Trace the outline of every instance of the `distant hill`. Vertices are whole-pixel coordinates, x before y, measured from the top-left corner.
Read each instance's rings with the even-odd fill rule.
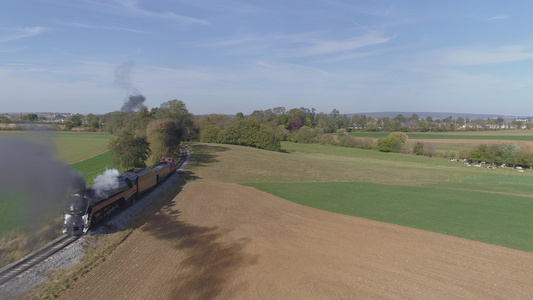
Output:
[[[532,117],[518,116],[512,116],[492,114],[483,114],[463,113],[441,112],[362,112],[360,113],[353,113],[345,114],[349,117],[352,117],[354,115],[362,115],[374,117],[382,117],[393,118],[400,114],[407,117],[410,117],[414,114],[418,115],[419,117],[423,119],[429,116],[434,119],[444,119],[450,116],[454,119],[461,118],[473,120],[476,119],[494,119],[500,117],[507,120],[524,119],[530,118]]]

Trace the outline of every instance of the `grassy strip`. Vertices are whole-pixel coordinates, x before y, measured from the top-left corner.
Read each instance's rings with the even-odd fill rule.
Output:
[[[468,132],[450,133],[436,134],[438,133],[407,133],[410,140],[411,139],[433,139],[442,140],[453,139],[476,140],[482,140],[527,141],[533,141],[533,134],[530,132],[526,132],[526,135],[522,130],[518,136],[516,132],[510,132],[502,131],[501,134],[494,134],[494,132],[488,132],[484,134]],[[388,136],[390,132],[351,132],[350,135],[357,137],[378,138],[382,138]]]
[[[314,183],[251,183],[245,184],[266,192],[297,203],[333,212],[422,229],[516,249],[533,252],[533,217],[530,213],[533,209],[533,202],[530,198],[479,192],[450,190],[425,187],[399,186],[354,182]]]
[[[435,139],[440,140],[453,139],[476,140],[494,140],[515,141],[533,141],[533,136],[516,136],[494,135],[450,135],[428,134],[423,134],[409,133],[408,136],[411,139]]]

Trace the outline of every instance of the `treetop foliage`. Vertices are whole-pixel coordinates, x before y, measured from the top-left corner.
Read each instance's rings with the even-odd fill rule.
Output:
[[[116,138],[110,141],[109,148],[113,154],[113,163],[123,170],[139,167],[147,167],[145,162],[151,152],[149,144],[145,137],[136,137],[131,131],[123,130]]]
[[[240,121],[235,125],[228,128],[218,133],[216,140],[218,143],[239,145],[245,146],[249,146],[272,151],[281,151],[281,145],[280,141],[276,136],[273,130],[265,125],[251,118],[247,118]],[[217,131],[211,126],[209,135],[213,136]]]

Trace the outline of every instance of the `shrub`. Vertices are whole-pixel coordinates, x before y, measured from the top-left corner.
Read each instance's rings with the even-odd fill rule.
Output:
[[[362,138],[360,143],[358,144],[360,145],[359,148],[363,149],[372,150],[376,148],[375,144],[374,139],[370,138]]]
[[[358,144],[358,140],[356,137],[348,135],[342,135],[344,136],[340,137],[338,143],[340,146],[347,147],[357,148]]]
[[[516,165],[519,165],[523,167],[532,167],[533,165],[533,154],[525,152],[526,151],[521,151],[517,154],[516,159]]]
[[[406,134],[402,132],[392,132],[394,133],[390,133],[387,137],[379,139],[378,142],[378,150],[384,152],[399,152],[400,149],[402,145],[404,145],[408,138]]]
[[[283,141],[287,140],[287,136],[288,137],[290,132],[286,129],[284,125],[278,125],[278,126],[275,131],[275,135],[278,140]]]
[[[516,145],[511,143],[507,143],[498,147],[496,151],[496,154],[499,161],[498,163],[504,163],[510,165],[514,165],[517,161],[517,157],[520,152],[520,147]]]
[[[321,129],[314,129],[308,126],[302,126],[299,130],[295,131],[292,136],[291,139],[292,142],[301,143],[312,143],[317,141],[318,137],[321,133]]]
[[[437,153],[437,147],[432,143],[428,143],[424,144],[424,155],[431,157],[436,155]]]
[[[470,153],[470,160],[473,161],[479,162],[483,161],[488,162],[494,162],[496,157],[491,152],[487,144],[482,144],[473,149]]]
[[[470,158],[470,151],[466,149],[462,149],[459,151],[458,158],[461,159],[465,159],[469,160]]]
[[[319,139],[319,143],[323,145],[334,145],[336,144],[336,140],[334,135],[330,133],[326,133],[326,134],[321,135]]]
[[[413,150],[413,154],[418,155],[424,155],[424,146],[422,142],[418,142],[414,145]]]

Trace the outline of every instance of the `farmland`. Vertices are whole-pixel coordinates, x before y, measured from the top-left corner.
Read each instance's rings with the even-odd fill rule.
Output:
[[[260,155],[251,156],[248,148],[217,145],[203,146],[197,156],[198,162],[209,161],[222,153],[231,157],[206,170],[227,181],[248,185],[298,203],[330,211],[419,228],[525,250],[533,251],[533,243],[524,243],[523,235],[530,231],[528,216],[520,213],[529,210],[530,197],[533,193],[533,178],[529,172],[519,173],[511,169],[488,170],[483,168],[469,168],[460,163],[439,159],[313,144],[298,144],[283,142],[284,153],[260,151]],[[72,169],[82,172],[89,184],[95,176],[111,166],[111,154],[105,150],[110,135],[94,133],[66,133],[44,136],[9,132],[10,137],[27,137],[38,141],[47,138],[52,139],[58,150],[58,157],[71,164]],[[515,130],[514,135],[476,134],[417,134],[412,137],[429,139],[453,137],[459,139],[472,138],[475,142],[478,138],[503,140],[513,138],[523,142],[528,135],[517,135]],[[3,197],[0,219],[0,235],[19,224],[13,212],[17,206],[13,197]],[[482,218],[469,216],[491,216]],[[511,223],[508,216],[514,216]],[[432,216],[431,211],[439,213]],[[200,144],[193,144],[193,149]]]
[[[440,156],[448,156],[453,152],[456,158],[462,149],[471,150],[481,144],[499,144],[512,143],[529,152],[533,152],[533,130],[503,130],[501,131],[484,131],[468,132],[416,133],[407,133],[409,138],[406,145],[407,150],[411,150],[417,141],[434,148]],[[375,141],[390,134],[386,132],[353,132],[349,135],[360,138],[369,138]]]
[[[54,145],[57,158],[67,164],[72,164],[98,155],[108,151],[107,148],[107,144],[111,136],[107,134],[100,133],[96,133],[50,132],[40,132],[0,131],[0,138],[21,138],[29,139],[37,143],[42,143]],[[4,139],[0,139],[1,143]]]
[[[296,153],[318,160],[334,161],[338,155],[344,156],[344,167],[338,167],[339,178],[330,180],[326,178],[309,178],[309,182],[296,184],[279,182],[248,183],[248,185],[298,203],[334,212],[346,214],[438,232],[504,246],[533,252],[533,218],[528,212],[532,211],[533,177],[531,173],[519,173],[512,169],[500,169],[470,168],[460,163],[444,160],[398,154],[388,154],[363,150],[347,150],[315,145],[283,144],[290,153]]]
[[[355,296],[366,299],[523,299],[531,296],[530,271],[533,266],[533,253],[514,249],[530,250],[531,230],[529,196],[531,173],[507,169],[470,168],[461,163],[440,159],[319,145],[282,143],[283,153],[238,146],[194,143],[189,145],[193,160],[185,174],[187,184],[171,188],[164,205],[133,230],[126,240],[101,263],[59,295],[59,299],[71,299],[81,294],[89,298],[170,299],[185,298],[256,299],[349,299]]]
[[[528,212],[532,210],[533,174],[529,172],[520,173],[512,169],[489,169],[468,167],[463,164],[442,159],[312,144],[283,143],[282,147],[288,153],[277,153],[265,151],[254,151],[241,147],[196,145],[202,152],[207,161],[217,160],[209,152],[226,157],[206,171],[219,178],[253,187],[294,202],[325,210],[432,231],[533,252],[533,220]]]
[[[533,141],[533,130],[511,130],[505,131],[480,131],[458,132],[450,132],[434,133],[430,132],[426,133],[407,133],[410,139],[449,139],[488,140],[521,141]],[[387,136],[388,132],[353,132],[349,135],[360,137],[381,138]]]

